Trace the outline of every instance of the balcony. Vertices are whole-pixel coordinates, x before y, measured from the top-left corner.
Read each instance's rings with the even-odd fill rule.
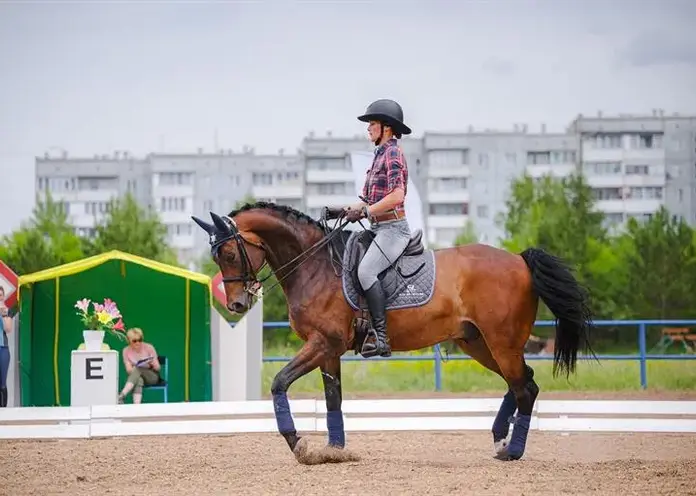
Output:
[[[315,208],[320,208],[326,206],[347,206],[358,202],[359,200],[355,194],[327,195],[313,194],[315,195],[306,195],[306,203],[305,207],[308,209]]]
[[[428,191],[428,203],[469,203],[470,199],[470,193],[468,189],[463,190],[441,191]]]
[[[457,166],[432,166],[428,167],[428,178],[447,178],[466,177],[470,177],[471,173],[469,165],[459,165]]]
[[[54,201],[75,202],[107,202],[111,199],[119,196],[120,192],[118,189],[110,188],[108,189],[78,190],[59,192],[51,192]]]
[[[350,182],[355,182],[355,177],[353,171],[349,169],[326,169],[322,170],[312,169],[306,171],[306,183],[327,183]]]
[[[446,228],[463,229],[465,226],[470,216],[462,214],[463,215],[429,215],[427,219],[427,225],[429,229],[438,228]]]
[[[302,198],[304,189],[302,183],[296,183],[292,184],[281,184],[276,186],[256,185],[252,187],[252,195],[256,198],[285,198],[300,199]]]
[[[534,178],[539,178],[546,175],[550,175],[557,178],[566,177],[576,171],[576,166],[573,164],[535,164],[533,165],[527,165],[526,170],[529,175]]]
[[[152,185],[152,196],[175,197],[193,197],[195,190],[193,185]]]

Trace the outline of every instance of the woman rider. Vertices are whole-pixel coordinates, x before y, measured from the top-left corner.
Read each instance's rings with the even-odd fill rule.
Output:
[[[410,240],[411,233],[405,214],[405,197],[407,192],[408,174],[406,159],[397,139],[411,133],[411,129],[403,123],[403,110],[396,101],[388,99],[380,99],[370,104],[364,114],[358,117],[360,121],[368,123],[367,129],[370,139],[376,147],[371,168],[367,172],[360,202],[345,209],[345,218],[351,222],[364,218],[370,220],[370,227],[375,236],[358,268],[358,279],[364,292],[376,337],[375,344],[365,343],[362,354],[367,358],[378,355],[386,357],[392,355],[386,328],[385,305],[385,294],[377,275],[390,266],[404,251]]]

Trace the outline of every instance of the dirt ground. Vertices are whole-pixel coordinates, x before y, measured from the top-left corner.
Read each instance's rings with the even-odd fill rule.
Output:
[[[477,495],[637,494],[696,495],[696,434],[674,434],[554,433],[530,431],[525,458],[514,463],[494,460],[490,433],[464,431],[453,433],[427,432],[347,433],[347,448],[361,459],[348,463],[309,466],[298,464],[279,434],[237,434],[221,436],[159,436],[84,440],[0,441],[0,495],[108,494],[113,495],[257,495],[266,494],[317,495],[468,494]],[[694,395],[645,393],[550,395],[545,397],[612,399],[694,399]],[[307,436],[311,449],[321,448],[326,442],[325,434],[315,433]]]
[[[516,462],[502,462],[492,458],[492,444],[489,434],[481,432],[348,434],[348,448],[361,457],[361,461],[336,464],[307,466],[298,464],[278,434],[160,437],[32,442],[7,440],[0,445],[0,493],[9,495],[102,494],[117,495],[231,495],[290,494],[294,495],[405,494],[539,495],[564,494],[679,495],[696,493],[696,435],[617,434],[560,434],[531,431],[525,458]],[[321,447],[325,441],[324,435],[311,434],[309,447]]]

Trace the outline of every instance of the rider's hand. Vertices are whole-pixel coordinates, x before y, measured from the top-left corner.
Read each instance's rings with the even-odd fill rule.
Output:
[[[355,209],[349,208],[351,209],[346,210],[345,217],[344,217],[347,221],[351,222],[355,222],[360,219],[364,217],[364,213],[362,209]]]

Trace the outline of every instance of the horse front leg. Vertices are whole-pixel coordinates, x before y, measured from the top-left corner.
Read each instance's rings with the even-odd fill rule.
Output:
[[[291,413],[287,395],[288,389],[296,380],[310,372],[326,361],[326,348],[319,339],[310,339],[303,345],[298,354],[279,371],[274,378],[271,388],[275,415],[279,432],[285,439],[290,449],[294,452],[300,438],[297,433]]]
[[[328,446],[342,449],[345,445],[345,436],[343,414],[341,409],[342,405],[341,366],[340,356],[336,356],[328,359],[321,367],[321,371],[324,389],[327,410],[326,419],[328,431]]]

